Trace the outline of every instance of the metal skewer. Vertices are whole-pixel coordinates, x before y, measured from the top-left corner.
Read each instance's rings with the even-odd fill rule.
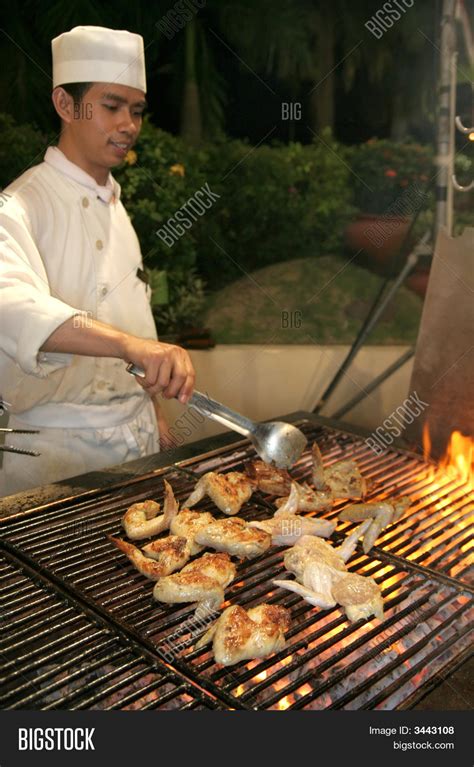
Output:
[[[39,456],[41,454],[38,452],[19,448],[7,445],[0,445],[0,452],[10,452],[25,455],[35,456]]]
[[[0,447],[0,452],[9,452],[23,455],[38,456],[42,454],[39,452],[2,444]],[[22,429],[10,428],[6,428],[2,427],[0,430],[0,434],[37,434],[41,432],[38,430]]]
[[[0,433],[6,433],[10,434],[14,433],[25,434],[37,434],[41,432],[38,430],[21,429],[9,428],[0,428]]]

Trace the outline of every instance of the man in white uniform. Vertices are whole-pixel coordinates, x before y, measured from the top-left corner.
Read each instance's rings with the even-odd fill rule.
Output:
[[[137,236],[120,200],[120,188],[109,171],[121,162],[140,134],[146,89],[143,40],[138,34],[96,27],[77,27],[53,40],[53,103],[63,125],[58,146],[48,148],[43,162],[23,174],[5,190],[0,215],[0,393],[9,404],[10,427],[41,429],[35,437],[9,436],[8,443],[41,451],[40,458],[5,453],[0,479],[0,496],[151,454],[159,449],[159,408],[154,404],[158,394],[187,403],[194,386],[194,369],[186,350],[157,341]],[[129,361],[145,369],[145,378],[137,380],[125,371]]]

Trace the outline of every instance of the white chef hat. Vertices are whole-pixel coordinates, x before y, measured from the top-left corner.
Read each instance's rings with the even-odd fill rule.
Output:
[[[143,39],[140,35],[126,31],[93,26],[79,26],[52,39],[53,77],[53,88],[63,84],[85,82],[102,82],[122,84],[146,92],[146,80]]]

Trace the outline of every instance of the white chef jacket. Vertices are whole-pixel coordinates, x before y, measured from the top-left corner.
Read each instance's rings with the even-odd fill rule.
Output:
[[[41,429],[43,438],[56,429],[112,430],[145,415],[156,435],[156,421],[149,397],[126,371],[123,360],[104,357],[99,358],[57,353],[40,353],[39,349],[52,332],[68,319],[81,313],[137,336],[156,339],[156,331],[150,306],[149,289],[136,273],[143,265],[138,239],[120,199],[120,186],[110,174],[105,187],[99,186],[91,176],[67,159],[57,147],[49,147],[44,162],[28,170],[4,190],[0,212],[0,391],[13,416],[12,421]],[[26,462],[40,459],[5,455],[3,475],[12,462],[26,469]],[[128,455],[127,459],[142,455],[145,448],[137,444],[137,453]],[[106,457],[110,434],[104,441],[105,465],[110,465]],[[155,439],[151,448],[159,449]],[[52,480],[45,474],[43,482]]]

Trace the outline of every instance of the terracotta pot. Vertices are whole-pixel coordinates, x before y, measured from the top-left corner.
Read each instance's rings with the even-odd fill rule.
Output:
[[[375,214],[366,214],[360,213],[357,218],[348,225],[345,231],[345,240],[350,249],[356,252],[363,250],[369,258],[371,266],[377,271],[386,271],[390,266],[393,258],[397,253],[407,234],[411,221],[409,217],[386,216]],[[401,262],[396,265],[400,268]]]

